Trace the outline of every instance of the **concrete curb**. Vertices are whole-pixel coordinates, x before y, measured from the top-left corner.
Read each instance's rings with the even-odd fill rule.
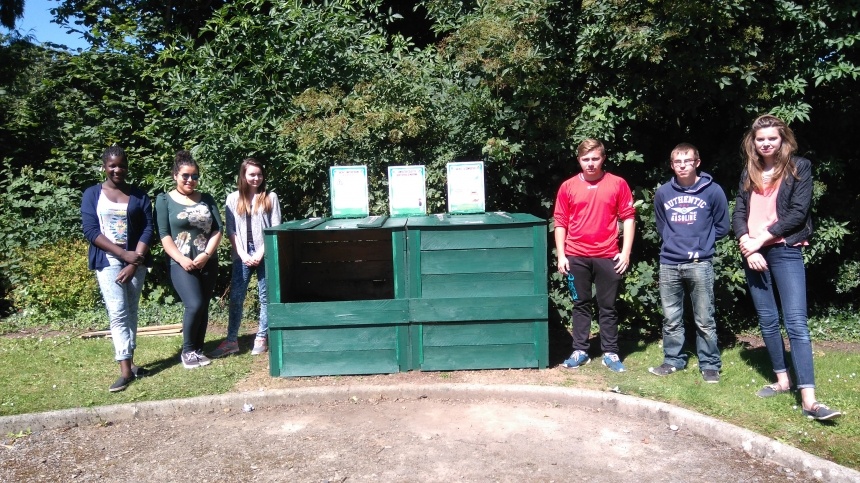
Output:
[[[667,404],[619,394],[572,388],[518,385],[434,384],[430,385],[354,386],[316,387],[235,393],[213,396],[115,405],[0,417],[0,434],[4,435],[27,430],[34,431],[99,424],[104,422],[177,416],[185,414],[210,413],[228,408],[241,408],[246,402],[257,406],[295,405],[353,398],[361,399],[430,397],[434,398],[499,397],[536,401],[561,401],[610,413],[662,422],[744,451],[751,456],[773,462],[796,471],[805,471],[826,482],[845,483],[860,481],[860,472],[836,464],[740,427],[695,412]]]

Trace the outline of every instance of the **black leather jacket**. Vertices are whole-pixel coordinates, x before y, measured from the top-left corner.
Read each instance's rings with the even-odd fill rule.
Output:
[[[794,245],[808,240],[813,232],[813,225],[811,217],[811,209],[813,186],[811,162],[807,159],[802,157],[794,157],[798,179],[787,171],[777,194],[777,215],[778,221],[768,228],[768,232],[778,238],[784,238],[787,245]],[[744,189],[744,182],[749,175],[745,168],[740,180],[738,193],[732,217],[732,228],[737,239],[748,233],[749,206],[750,192]]]

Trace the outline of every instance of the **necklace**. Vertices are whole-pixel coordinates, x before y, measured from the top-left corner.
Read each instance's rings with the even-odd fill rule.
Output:
[[[190,204],[196,204],[196,202],[187,195],[181,192],[177,189],[176,188],[175,192],[180,195]],[[193,194],[194,194],[194,192],[190,193]]]

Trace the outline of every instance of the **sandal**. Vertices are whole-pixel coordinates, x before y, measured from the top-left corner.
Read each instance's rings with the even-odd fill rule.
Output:
[[[790,389],[781,389],[778,384],[774,383],[766,386],[756,392],[756,396],[763,398],[767,398],[779,395],[790,391]]]

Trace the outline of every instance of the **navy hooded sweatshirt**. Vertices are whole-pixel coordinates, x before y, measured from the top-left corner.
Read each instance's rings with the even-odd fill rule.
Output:
[[[698,181],[692,187],[681,187],[673,176],[670,182],[659,187],[655,193],[654,206],[657,230],[662,239],[659,263],[672,265],[712,259],[715,252],[715,242],[729,233],[729,217],[727,200],[723,190],[706,172],[700,172]]]

